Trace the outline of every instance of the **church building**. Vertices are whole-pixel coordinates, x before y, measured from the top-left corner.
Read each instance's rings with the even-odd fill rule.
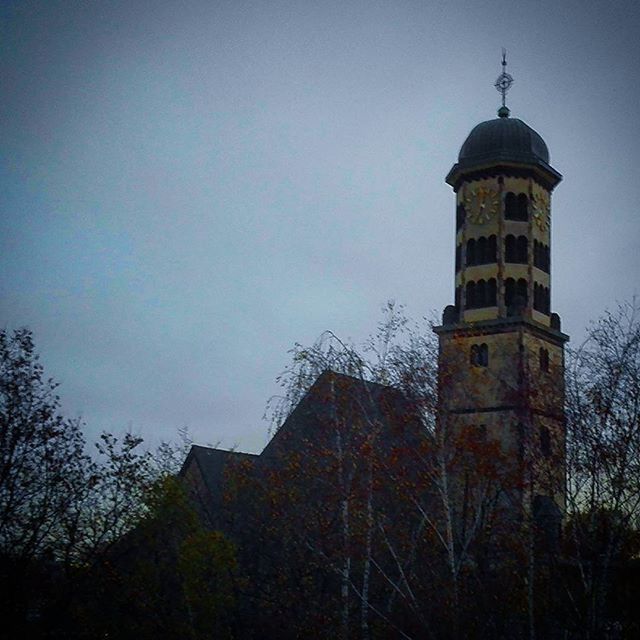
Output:
[[[445,179],[455,193],[455,246],[454,303],[444,310],[442,324],[434,329],[439,339],[437,427],[446,439],[468,434],[477,439],[498,443],[512,480],[506,500],[515,512],[530,514],[557,538],[564,506],[565,481],[564,386],[564,345],[569,337],[561,332],[560,317],[551,308],[551,194],[563,177],[550,163],[549,149],[540,135],[520,119],[512,118],[504,100],[512,79],[504,70],[495,85],[503,95],[498,117],[474,126],[461,148],[457,160]],[[379,441],[383,446],[396,447],[401,440],[408,449],[420,440],[420,419],[397,390],[328,371],[321,375],[260,455],[250,455],[194,446],[180,472],[204,499],[213,521],[221,507],[226,474],[238,464],[260,467],[286,466],[288,454],[302,454],[311,460],[311,447],[322,449],[330,412],[326,407],[327,390],[339,387],[342,406],[350,405],[341,419],[360,431],[375,422],[385,435]]]
[[[521,120],[511,117],[504,98],[512,79],[506,72],[503,56],[503,72],[495,84],[504,97],[497,118],[475,125],[459,151],[458,160],[445,178],[455,193],[456,214],[455,279],[455,302],[444,310],[442,325],[435,329],[439,337],[440,420],[452,434],[475,429],[498,441],[521,468],[519,505],[541,517],[559,521],[564,505],[564,345],[569,337],[561,332],[560,317],[551,309],[551,194],[563,177],[551,166],[548,148],[541,136]]]

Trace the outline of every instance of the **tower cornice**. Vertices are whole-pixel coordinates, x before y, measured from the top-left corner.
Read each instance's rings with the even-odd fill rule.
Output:
[[[494,335],[498,333],[511,333],[523,329],[560,346],[564,345],[569,340],[569,336],[558,330],[548,327],[528,318],[520,316],[512,316],[514,317],[492,319],[474,322],[460,322],[453,324],[444,324],[432,328],[437,335],[450,335],[463,337],[490,335]]]
[[[562,175],[548,164],[540,161],[535,164],[510,162],[501,162],[499,158],[493,158],[485,163],[474,163],[471,167],[463,162],[455,164],[444,179],[457,192],[463,182],[503,176],[508,177],[531,177],[543,187],[551,192],[559,183],[562,179]]]

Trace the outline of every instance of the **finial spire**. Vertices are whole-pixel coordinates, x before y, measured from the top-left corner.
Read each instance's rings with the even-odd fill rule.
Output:
[[[506,72],[506,49],[502,47],[502,72],[497,79],[494,85],[498,91],[502,94],[502,105],[497,114],[501,117],[508,117],[510,113],[509,109],[506,106],[506,94],[510,88],[514,81],[512,76]]]

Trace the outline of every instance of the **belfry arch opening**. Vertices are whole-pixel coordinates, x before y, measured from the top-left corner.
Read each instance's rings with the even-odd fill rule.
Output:
[[[508,263],[513,263],[526,264],[528,261],[528,239],[525,235],[515,236],[510,234],[505,237],[504,250],[504,260]]]
[[[520,315],[528,303],[528,286],[527,281],[523,278],[516,280],[513,278],[507,278],[505,281],[504,298],[504,302],[507,309],[507,315],[511,316]]]
[[[466,309],[473,309],[496,306],[497,302],[497,285],[495,277],[487,280],[481,279],[477,281],[471,281],[466,284],[466,296],[465,305]]]
[[[472,238],[467,241],[465,249],[465,267],[496,263],[497,259],[497,239],[494,234],[488,237],[482,236],[476,239]]]
[[[504,216],[505,220],[522,221],[527,221],[529,218],[529,200],[526,194],[522,193],[516,195],[514,192],[509,192],[505,195],[504,206]]]

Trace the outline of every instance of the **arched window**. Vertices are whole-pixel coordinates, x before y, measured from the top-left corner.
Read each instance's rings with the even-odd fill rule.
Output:
[[[544,270],[548,273],[550,273],[550,249],[547,245],[544,248],[544,262],[545,268]]]
[[[528,221],[528,197],[522,193],[517,196],[517,217],[514,219],[521,221]]]
[[[505,197],[505,212],[504,217],[508,220],[517,220],[517,200],[515,194],[511,192],[508,192]]]
[[[505,247],[504,258],[505,262],[511,263],[516,262],[516,240],[515,236],[511,235],[507,235],[505,239]]]
[[[488,352],[488,346],[485,342],[479,346],[479,365],[484,367],[488,366],[489,359]]]
[[[505,197],[505,219],[519,221],[528,221],[528,199],[526,194],[522,193],[517,196],[514,193],[508,192]]]
[[[487,241],[486,237],[482,237],[477,240],[476,248],[476,252],[477,264],[485,264],[488,262]]]
[[[540,347],[539,352],[539,366],[541,371],[545,372],[549,372],[549,353],[547,349]]]
[[[535,283],[534,288],[534,309],[549,316],[550,312],[550,298],[549,289],[540,284]]]
[[[528,299],[528,290],[527,281],[521,278],[517,281],[516,290],[516,296],[522,299],[523,304],[526,306]]]
[[[548,315],[550,314],[550,293],[549,288],[545,287],[544,290],[544,313]]]
[[[488,250],[487,262],[491,263],[495,263],[497,260],[497,241],[495,235],[491,235],[488,240],[487,252]]]
[[[477,282],[475,294],[476,298],[476,306],[479,308],[487,306],[486,285],[485,281],[481,279]]]
[[[476,307],[476,291],[474,282],[468,282],[466,286],[466,292],[465,309],[472,309]]]
[[[461,286],[457,286],[455,290],[455,305],[459,311],[460,307],[461,309],[461,290],[462,290]]]
[[[515,294],[515,281],[512,277],[505,280],[505,305],[509,310],[513,305]]]
[[[464,225],[466,218],[466,211],[464,205],[460,204],[456,210],[456,230],[458,230]]]
[[[527,281],[524,279],[520,279],[516,282],[513,278],[508,278],[505,282],[505,304],[507,307],[507,316],[513,316],[520,315],[523,309],[527,304]]]
[[[466,250],[466,255],[465,266],[471,266],[477,264],[476,242],[473,238],[467,241]]]
[[[526,236],[518,236],[516,243],[516,256],[515,262],[526,264],[528,261],[528,241]]]
[[[470,364],[473,366],[488,367],[488,347],[486,343],[481,344],[475,344],[471,346],[470,353]]]
[[[541,242],[534,240],[534,266],[548,273],[550,272],[550,254],[549,247],[545,245]]]
[[[497,261],[497,255],[496,236],[492,234],[489,238],[483,237],[476,239],[468,239],[466,246],[466,258],[465,265],[470,266],[493,263]]]
[[[486,291],[487,299],[487,306],[497,306],[497,288],[496,281],[493,277],[487,281],[487,293]]]

